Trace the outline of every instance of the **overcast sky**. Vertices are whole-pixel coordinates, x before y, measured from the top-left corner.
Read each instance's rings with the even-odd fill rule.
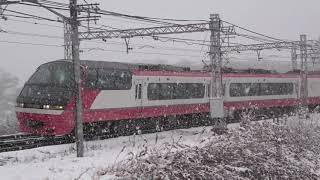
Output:
[[[159,1],[149,0],[100,0],[95,1],[87,0],[89,2],[99,2],[102,9],[135,15],[166,18],[185,19],[202,19],[207,20],[210,13],[219,13],[222,19],[258,32],[282,39],[298,40],[300,34],[307,34],[309,39],[317,39],[320,35],[320,0],[314,0],[222,0],[200,0],[196,1],[192,0],[163,0]],[[148,38],[131,40],[134,53],[127,54],[123,52],[111,52],[105,50],[120,51],[125,51],[125,46],[114,43],[124,41],[112,40],[113,44],[103,43],[82,42],[82,48],[95,48],[80,54],[82,59],[104,60],[132,62],[156,62],[186,65],[196,63],[200,64],[201,60],[205,59],[206,47],[188,45],[170,42],[165,42],[154,41]],[[39,65],[46,62],[63,58],[63,48],[59,47],[50,47],[35,45],[11,44],[2,41],[18,42],[51,45],[62,45],[64,40],[57,38],[45,38],[24,36],[5,33],[0,33],[0,38],[1,59],[0,68],[10,72],[20,78],[22,83],[26,80]],[[8,17],[8,21],[0,20],[0,27],[2,30],[9,31],[42,34],[63,37],[62,24],[28,19],[21,19]],[[146,24],[131,21],[112,17],[104,16],[98,23],[101,25],[107,25],[119,28],[144,27]],[[56,17],[41,9],[37,9],[26,6],[12,5],[8,9],[54,18]],[[274,52],[280,54],[283,58],[272,58],[265,56],[266,60],[280,61],[285,66],[291,66],[286,62],[289,56],[288,52]],[[209,38],[208,33],[198,33],[195,35],[180,35],[179,37],[202,39]],[[246,64],[261,64],[265,65],[266,62],[257,62],[255,53],[251,55],[244,53],[241,60],[244,60],[243,56],[247,56],[251,62]],[[157,46],[192,49],[195,51],[176,51],[154,48]],[[21,20],[31,22],[41,23],[43,25],[34,25],[29,23],[14,21],[12,20]],[[274,69],[279,63],[272,62],[269,67]],[[143,45],[149,45],[155,47],[149,48]],[[60,0],[56,2],[62,2],[66,3],[69,2]],[[231,56],[236,58],[236,53]],[[163,55],[165,54],[176,54],[174,55]],[[150,54],[141,54],[145,52]]]

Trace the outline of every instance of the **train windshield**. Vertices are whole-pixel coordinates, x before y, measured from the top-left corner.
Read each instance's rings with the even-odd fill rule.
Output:
[[[27,83],[27,84],[38,85],[45,85],[63,87],[72,85],[74,81],[73,80],[73,72],[72,65],[71,63],[61,62],[57,62],[53,63],[45,64],[41,66],[37,69],[37,70],[32,76]]]
[[[26,107],[35,107],[35,105],[66,105],[72,96],[74,92],[72,90],[74,86],[73,75],[72,63],[66,62],[55,62],[41,65],[28,81],[26,83],[17,99],[17,103],[24,103]]]

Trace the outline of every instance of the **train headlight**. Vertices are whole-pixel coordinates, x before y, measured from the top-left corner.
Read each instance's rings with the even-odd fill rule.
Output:
[[[43,105],[43,109],[59,110],[63,110],[64,108],[64,106],[58,105]]]
[[[57,105],[55,106],[51,106],[51,109],[59,110],[63,110],[64,108],[64,106]]]
[[[17,103],[16,106],[22,108],[24,108],[24,103]]]
[[[50,105],[43,105],[43,109],[50,109]]]

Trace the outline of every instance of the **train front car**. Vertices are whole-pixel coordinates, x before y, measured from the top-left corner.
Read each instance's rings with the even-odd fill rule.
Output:
[[[19,124],[20,131],[22,132],[40,135],[59,135],[70,134],[74,127],[73,115],[74,103],[74,99],[75,99],[73,90],[74,84],[72,63],[67,61],[54,61],[41,65],[25,84],[21,92],[17,98],[16,112]]]

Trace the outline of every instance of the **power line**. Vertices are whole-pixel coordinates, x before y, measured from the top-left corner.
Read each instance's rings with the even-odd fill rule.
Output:
[[[123,18],[127,18],[139,21],[149,22],[155,24],[159,24],[172,25],[176,23],[171,23],[163,21],[155,20],[147,18],[149,17],[136,16],[125,14],[123,14],[115,12],[104,10],[100,10],[97,12],[90,12],[93,13],[103,15],[110,15]]]
[[[10,41],[0,40],[0,42],[5,43],[13,44],[28,45],[38,46],[53,47],[64,47],[64,45],[60,45],[46,44],[34,43],[24,42]]]
[[[21,32],[11,31],[4,30],[0,31],[0,32],[8,34],[17,35],[27,36],[36,37],[48,38],[57,39],[63,39],[63,37],[58,36],[46,35],[42,34],[28,33]]]
[[[252,36],[245,34],[236,33],[237,36],[238,34],[238,36],[246,38],[252,40],[264,43],[276,42],[273,40],[271,40],[255,36]]]
[[[11,21],[25,23],[29,24],[38,25],[51,27],[64,28],[61,26],[54,25],[48,24],[40,23],[33,21],[35,22],[28,21],[20,20],[9,18],[5,21]]]
[[[195,56],[182,54],[174,54],[164,53],[160,53],[144,52],[139,52],[133,51],[129,53],[136,54],[144,54],[157,55],[174,56],[191,57],[201,58],[199,56]],[[99,47],[97,48],[82,48],[82,50],[83,52],[88,52],[97,50],[100,51],[116,52],[119,53],[127,53],[127,51],[116,50],[112,50],[100,48]],[[83,50],[87,50],[85,51],[83,51]]]
[[[267,38],[272,39],[276,41],[284,41],[284,40],[276,38],[263,34],[253,31],[243,27],[241,27],[232,23],[225,21],[222,20],[222,22],[224,22],[230,25],[234,26],[238,28],[249,32],[255,34],[262,36]]]
[[[111,18],[113,17],[102,17],[99,19],[110,21],[119,21],[126,22],[134,24],[149,25],[155,25],[155,23],[150,22],[134,21],[130,20],[117,17]],[[119,19],[114,19],[117,18]]]
[[[90,12],[93,13],[104,15],[110,15],[120,17],[133,19],[141,21],[140,20],[159,24],[169,24],[171,25],[176,23],[171,23],[166,21],[185,22],[207,22],[207,20],[199,20],[181,19],[163,18],[154,17],[150,17],[142,16],[132,15],[121,13],[105,10],[98,9],[97,12]],[[39,0],[40,3],[47,6],[53,6],[50,8],[60,8],[63,10],[69,10],[69,4],[55,2],[51,1],[43,0]],[[84,12],[91,9],[82,9],[84,10],[79,10],[83,12]],[[89,3],[87,1],[83,1],[87,4]],[[25,5],[29,5],[31,4],[27,4]]]
[[[24,13],[12,10],[7,9],[7,10],[5,11],[10,12],[17,14],[22,15],[24,16],[16,16],[14,17],[27,18],[31,18],[39,20],[45,20],[55,22],[62,22],[62,21],[57,19],[57,20],[52,19],[38,16],[26,13]],[[5,16],[10,16],[10,14],[6,14]]]
[[[41,7],[40,5],[27,2],[21,2],[18,4],[24,5],[36,7]],[[62,10],[67,10],[65,11],[69,10],[67,8],[57,7],[44,5],[42,7],[46,7],[51,9]]]
[[[174,51],[187,51],[200,52],[200,50],[193,49],[187,48],[178,48],[165,46],[153,45],[148,44],[144,43],[143,44],[141,43],[132,43],[134,44],[130,44],[134,46],[140,46],[136,48],[140,49],[147,48],[160,49]],[[109,45],[125,45],[125,43],[118,42],[114,41],[101,42],[93,41],[85,41],[88,43],[95,43]]]
[[[200,52],[201,54],[201,50],[192,49],[188,48],[178,48],[165,46],[149,45],[140,43],[135,43],[131,45],[138,46],[137,49],[149,48],[166,50],[173,51],[183,51],[196,52]],[[64,38],[60,36],[56,36],[41,34],[29,33],[6,30],[4,30],[0,31],[0,32],[8,34],[17,35],[27,36],[34,37],[50,38],[55,39],[62,39]],[[102,42],[90,41],[86,41],[89,43],[96,43],[108,45],[126,45],[123,43],[114,41]]]

